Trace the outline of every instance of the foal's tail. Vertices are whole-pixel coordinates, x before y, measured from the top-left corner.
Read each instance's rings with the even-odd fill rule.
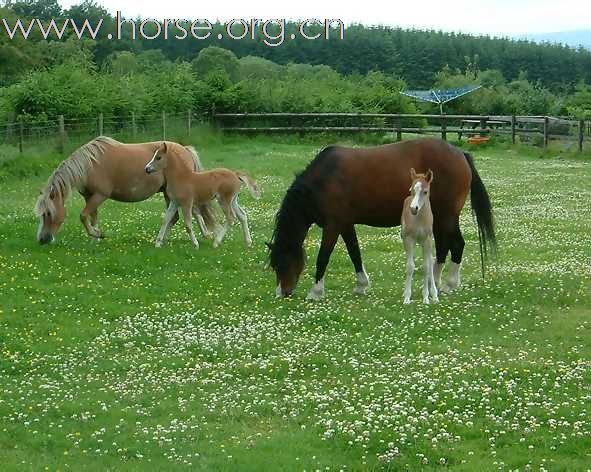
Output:
[[[473,214],[475,214],[477,223],[481,256],[482,274],[484,279],[484,260],[490,250],[493,257],[496,256],[497,248],[497,244],[495,230],[495,225],[491,202],[487,191],[476,169],[472,156],[468,153],[464,152],[465,157],[468,163],[472,173],[471,192],[471,203]]]
[[[246,185],[252,197],[258,200],[261,196],[261,193],[255,181],[250,177],[246,174],[242,172],[236,171],[235,173],[241,182]]]

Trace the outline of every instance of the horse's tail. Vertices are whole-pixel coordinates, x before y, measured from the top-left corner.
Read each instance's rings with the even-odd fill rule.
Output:
[[[473,213],[476,217],[477,222],[481,257],[482,274],[484,279],[484,260],[490,250],[494,258],[497,251],[497,246],[494,217],[491,203],[489,195],[476,169],[472,156],[468,153],[464,151],[464,155],[468,163],[472,173],[471,192],[471,204]]]
[[[199,209],[204,220],[206,226],[209,231],[215,233],[219,232],[220,226],[216,219],[214,209],[212,203],[207,202],[200,205]],[[195,172],[203,172],[205,169],[201,161],[198,153],[196,149],[192,146],[184,146],[185,148],[190,154],[193,160]]]
[[[257,199],[257,200],[261,198],[261,193],[255,181],[251,177],[246,174],[242,172],[237,171],[235,172],[241,183],[245,184],[253,198]]]

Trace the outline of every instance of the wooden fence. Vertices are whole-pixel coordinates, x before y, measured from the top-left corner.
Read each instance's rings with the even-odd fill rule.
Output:
[[[435,134],[447,139],[450,134],[457,134],[458,139],[475,136],[491,137],[504,136],[512,141],[532,142],[546,148],[552,140],[568,141],[581,152],[585,142],[591,139],[591,122],[542,116],[423,115],[419,114],[339,113],[215,113],[205,116],[188,111],[182,113],[163,113],[155,115],[143,115],[131,112],[121,117],[99,115],[95,118],[74,119],[61,116],[54,120],[28,122],[24,119],[0,125],[0,144],[16,145],[22,154],[27,143],[43,144],[51,140],[63,149],[67,141],[107,134],[116,138],[134,141],[141,136],[153,139],[173,139],[183,134],[190,135],[194,122],[210,121],[224,132],[241,133],[306,133],[319,132],[342,133],[356,132],[373,133],[391,133],[396,140],[401,141],[404,133],[421,134]]]
[[[582,152],[585,139],[591,136],[590,123],[583,120],[576,120],[543,116],[506,116],[450,115],[356,113],[213,113],[213,120],[224,132],[256,133],[329,132],[342,132],[393,133],[398,141],[402,140],[403,133],[424,134],[438,134],[446,141],[449,134],[457,134],[459,141],[468,136],[486,136],[491,137],[499,135],[510,136],[511,142],[516,144],[518,136],[523,141],[531,141],[533,136],[538,136],[543,146],[548,147],[550,140],[565,140],[577,143],[578,151]]]

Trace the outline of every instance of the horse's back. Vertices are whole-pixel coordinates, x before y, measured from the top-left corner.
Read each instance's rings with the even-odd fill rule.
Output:
[[[324,189],[327,194],[333,194],[334,198],[327,198],[321,203],[327,213],[340,214],[340,218],[349,219],[348,223],[384,227],[399,226],[404,202],[408,195],[411,182],[410,169],[414,168],[419,173],[424,173],[430,168],[434,174],[434,179],[431,189],[431,198],[434,215],[444,215],[453,214],[457,216],[463,207],[470,188],[471,174],[470,168],[462,152],[458,149],[439,139],[422,139],[368,148],[357,148],[335,147],[330,148],[330,156],[331,162],[324,165],[325,169],[330,169],[330,176],[325,176]]]

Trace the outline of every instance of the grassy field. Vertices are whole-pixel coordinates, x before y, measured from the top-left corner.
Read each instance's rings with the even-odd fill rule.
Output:
[[[63,156],[49,150],[31,152],[22,158],[0,157],[0,467],[4,470],[434,470],[589,470],[591,457],[591,159],[560,158],[525,149],[486,148],[475,151],[476,164],[492,196],[498,224],[500,256],[485,282],[481,280],[477,236],[468,207],[461,222],[467,242],[463,288],[436,306],[403,305],[404,258],[398,230],[359,229],[362,250],[373,285],[368,298],[353,296],[354,274],[342,242],[338,245],[327,273],[327,299],[317,304],[304,301],[311,282],[320,231],[313,229],[307,241],[309,265],[293,300],[274,299],[274,277],[266,268],[265,242],[271,236],[273,216],[292,177],[312,158],[321,144],[276,139],[195,138],[190,141],[198,147],[205,165],[241,168],[256,177],[265,195],[256,202],[245,191],[241,201],[250,218],[255,246],[247,250],[237,226],[219,250],[203,239],[200,251],[193,250],[182,226],[177,225],[163,250],[152,247],[164,209],[160,196],[136,206],[107,202],[100,213],[107,239],[99,244],[87,240],[78,219],[82,199],[76,196],[68,203],[69,217],[55,244],[41,248],[35,241],[37,222],[31,212],[38,190]],[[421,279],[416,277],[415,301]]]

